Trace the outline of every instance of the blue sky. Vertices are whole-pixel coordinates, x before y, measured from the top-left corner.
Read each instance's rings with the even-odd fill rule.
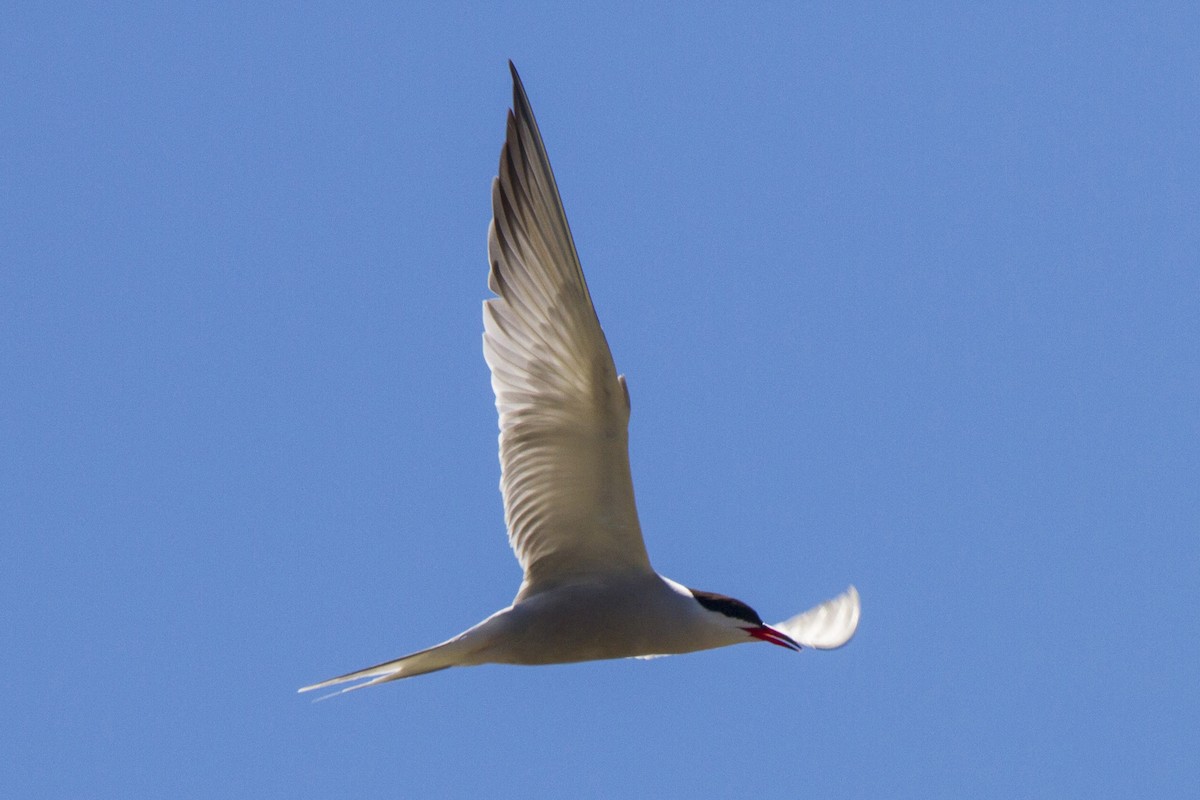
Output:
[[[1024,4],[1001,11],[926,4],[698,4],[668,12],[633,4],[473,7],[443,3],[421,8],[206,4],[201,11],[147,5],[10,8],[0,29],[0,555],[0,796],[9,797],[1059,797],[1188,797],[1200,783],[1200,536],[1200,15],[1192,4]],[[644,662],[452,670],[314,705],[296,687],[443,640],[510,601],[520,577],[502,526],[494,410],[480,343],[489,196],[510,97],[506,58],[520,68],[548,145],[600,317],[632,392],[631,456],[642,522],[656,568],[685,584],[734,595],[779,620],[856,583],[865,604],[859,636],[843,651],[794,654],[761,645]]]

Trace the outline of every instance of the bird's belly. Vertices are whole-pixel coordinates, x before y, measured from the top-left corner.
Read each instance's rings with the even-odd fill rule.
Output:
[[[723,644],[698,638],[690,623],[689,606],[674,595],[635,587],[569,587],[533,597],[489,619],[485,624],[493,628],[491,642],[477,654],[481,662],[535,665],[689,652]]]
[[[663,646],[654,644],[656,638],[623,620],[621,625],[578,623],[561,623],[557,620],[539,619],[517,628],[505,647],[497,649],[496,660],[503,663],[524,664],[545,664],[621,658],[660,652]]]

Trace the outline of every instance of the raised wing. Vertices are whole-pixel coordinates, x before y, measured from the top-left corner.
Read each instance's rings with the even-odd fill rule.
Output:
[[[844,645],[851,639],[857,629],[861,612],[860,596],[854,586],[850,586],[845,592],[809,610],[773,626],[786,633],[795,641],[803,646],[818,649],[835,649]]]
[[[552,585],[593,574],[651,570],[637,518],[627,450],[629,403],[625,381],[618,375],[591,301],[543,142],[519,76],[510,62],[514,87],[513,110],[508,114],[506,139],[492,190],[493,217],[488,233],[489,287],[498,296],[484,303],[484,351],[499,412],[501,483],[510,542],[526,576],[518,597],[528,596]]]

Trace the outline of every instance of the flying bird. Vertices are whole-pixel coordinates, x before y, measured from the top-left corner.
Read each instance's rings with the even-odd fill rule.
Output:
[[[501,484],[509,541],[522,568],[523,579],[513,603],[464,632],[436,646],[302,688],[303,693],[358,680],[343,692],[454,667],[494,663],[534,665],[686,653],[759,640],[794,650],[838,648],[851,639],[860,618],[860,599],[853,585],[837,597],[785,621],[769,626],[748,604],[728,596],[689,588],[658,573],[651,566],[636,513],[627,442],[630,402],[626,378],[618,374],[589,293],[541,135],[517,71],[511,62],[513,101],[491,197],[493,216],[488,230],[489,288],[496,296],[483,302],[483,347],[499,416]]]

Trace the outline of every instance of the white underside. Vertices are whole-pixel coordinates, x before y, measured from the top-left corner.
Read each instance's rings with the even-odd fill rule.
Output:
[[[574,583],[543,591],[500,611],[456,637],[435,647],[300,689],[304,692],[360,680],[342,692],[453,667],[497,663],[538,665],[633,657],[646,658],[685,653],[755,641],[737,622],[721,623],[712,612],[705,611],[682,585],[654,574],[625,576]],[[846,643],[854,635],[860,615],[860,599],[853,586],[843,594],[775,626],[801,645],[817,649],[833,649]]]

